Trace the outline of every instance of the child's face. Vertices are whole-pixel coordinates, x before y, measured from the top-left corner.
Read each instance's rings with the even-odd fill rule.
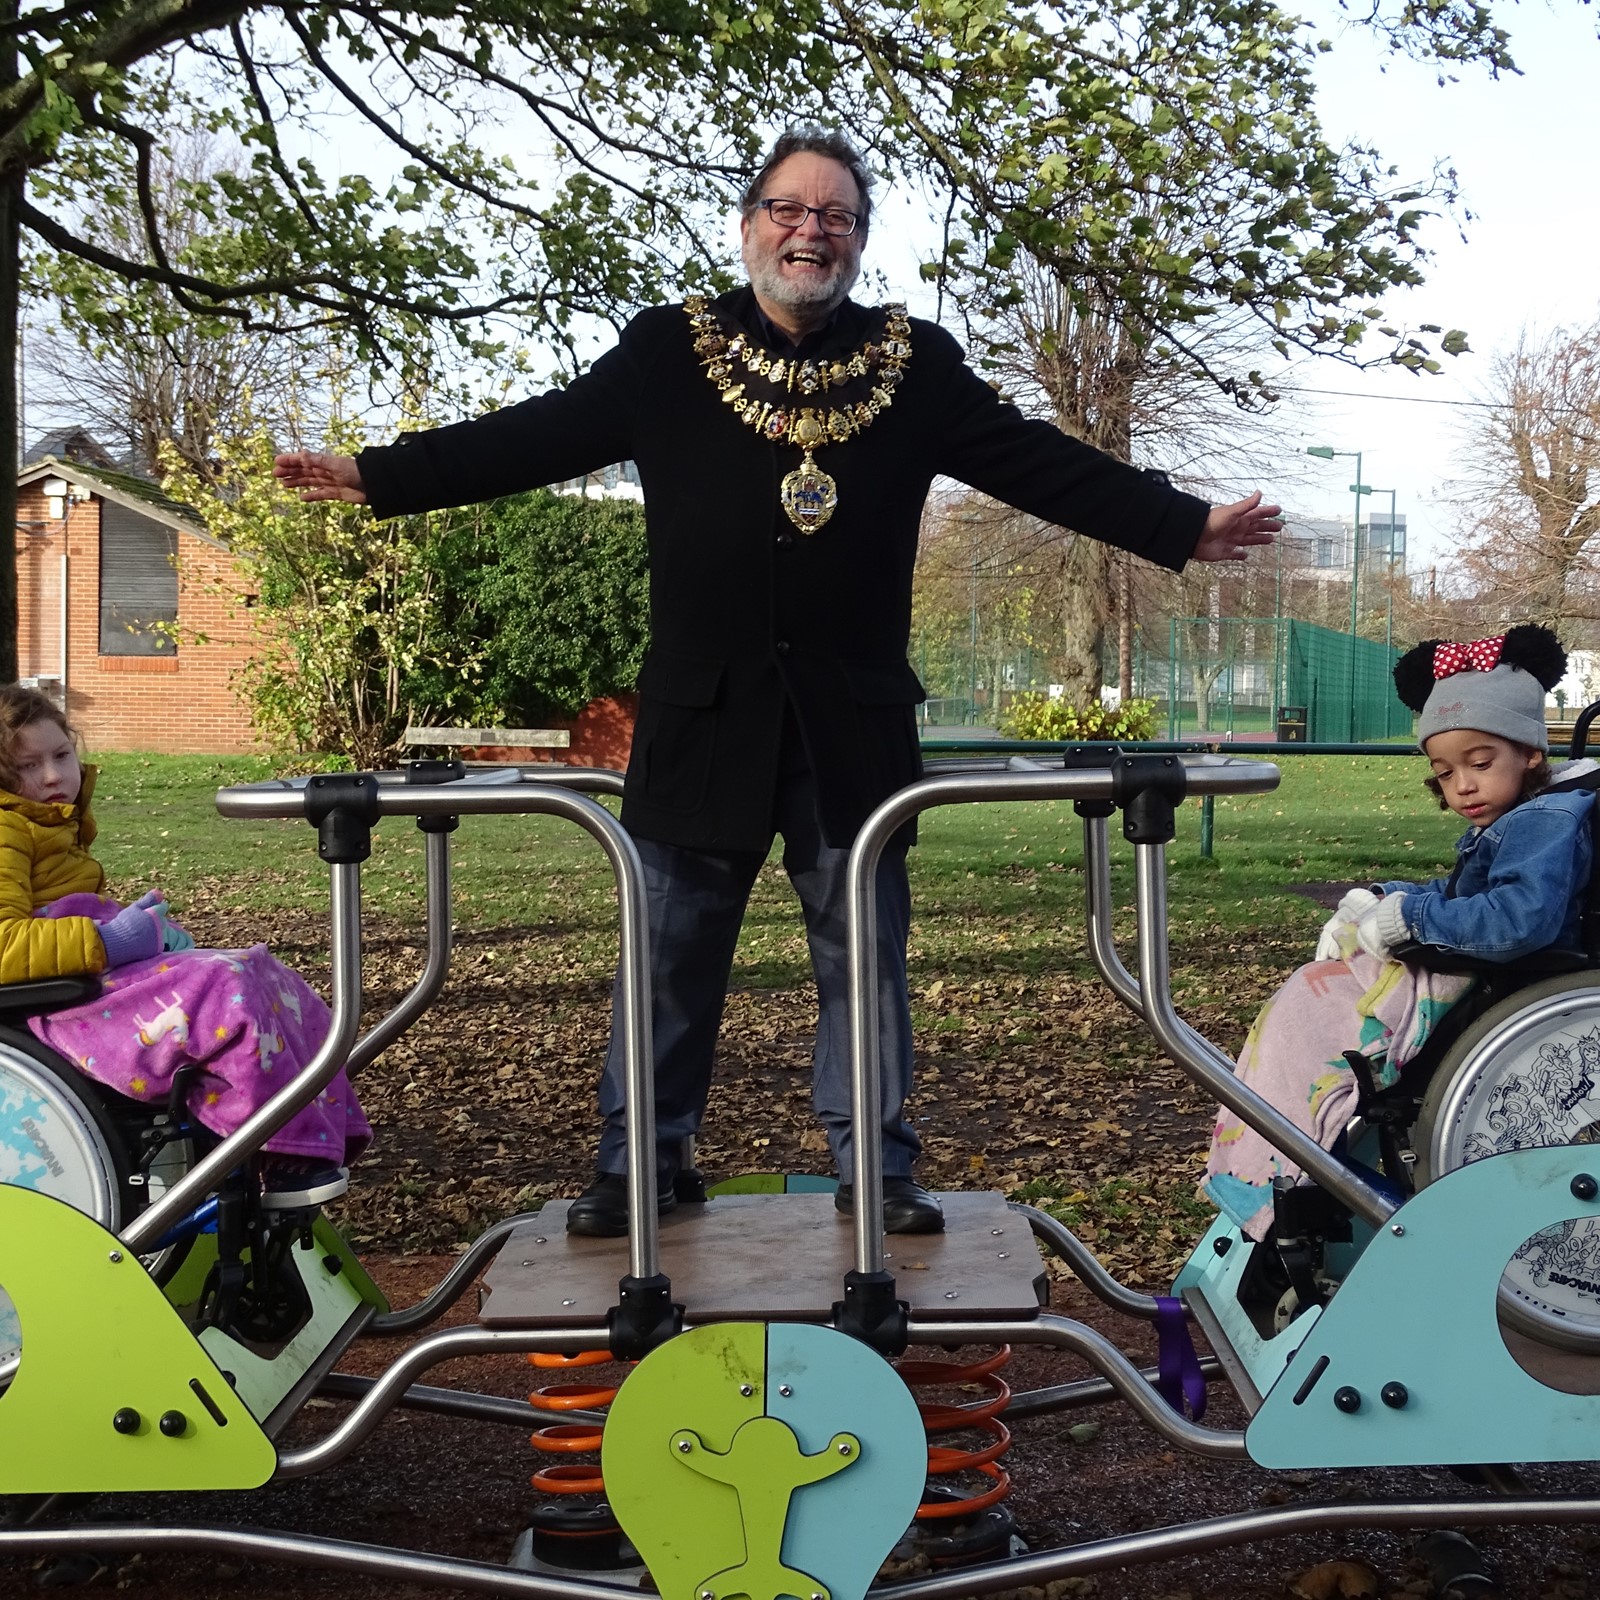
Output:
[[[82,784],[81,766],[71,738],[57,723],[43,719],[26,725],[16,733],[14,747],[14,764],[17,775],[16,789],[23,798],[40,802],[70,804],[77,800]]]
[[[1541,754],[1491,734],[1464,729],[1441,732],[1428,739],[1425,750],[1447,806],[1475,827],[1487,827],[1521,801],[1524,774],[1538,763]]]

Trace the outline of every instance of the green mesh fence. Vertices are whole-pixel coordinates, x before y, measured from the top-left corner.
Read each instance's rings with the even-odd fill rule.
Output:
[[[1167,738],[1178,739],[1208,732],[1322,743],[1366,742],[1408,738],[1413,718],[1396,698],[1391,673],[1398,651],[1386,644],[1287,618],[1190,618],[1170,621],[1166,651],[1160,649],[1158,633],[1144,632],[1135,665],[1135,692],[1157,699]]]

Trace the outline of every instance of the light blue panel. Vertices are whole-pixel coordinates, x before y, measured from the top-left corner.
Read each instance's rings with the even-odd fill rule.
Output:
[[[1574,1198],[1569,1184],[1581,1172],[1600,1178],[1600,1148],[1584,1145],[1506,1152],[1454,1170],[1416,1195],[1376,1234],[1248,1428],[1246,1444],[1255,1461],[1269,1467],[1404,1465],[1600,1459],[1600,1399],[1547,1389],[1514,1363],[1499,1334],[1495,1306],[1500,1275],[1513,1254],[1532,1234],[1566,1219],[1600,1215],[1600,1204]],[[1383,1405],[1379,1392],[1391,1381],[1405,1385],[1409,1398],[1401,1410]],[[1335,1407],[1334,1394],[1344,1386],[1360,1394],[1360,1408],[1349,1415]],[[1300,1405],[1292,1399],[1322,1357],[1329,1363]]]
[[[1238,1288],[1251,1256],[1253,1245],[1230,1219],[1220,1214],[1176,1278],[1172,1293],[1179,1296],[1187,1288],[1199,1287],[1222,1328],[1226,1339],[1261,1395],[1266,1395],[1277,1382],[1293,1352],[1320,1314],[1320,1308],[1313,1307],[1276,1336],[1264,1339],[1237,1301]],[[1219,1254],[1215,1245],[1217,1240],[1227,1240],[1227,1249]]]
[[[785,1181],[785,1193],[835,1193],[838,1188],[838,1179],[834,1177],[826,1177],[804,1174],[789,1174]]]
[[[927,1440],[914,1399],[897,1372],[868,1346],[834,1330],[811,1325],[772,1324],[768,1325],[767,1414],[787,1423],[807,1456],[825,1449],[837,1433],[849,1432],[861,1441],[861,1453],[853,1465],[829,1478],[797,1489],[791,1500],[782,1548],[784,1565],[819,1577],[835,1600],[861,1600],[888,1554],[911,1525],[926,1479]]]

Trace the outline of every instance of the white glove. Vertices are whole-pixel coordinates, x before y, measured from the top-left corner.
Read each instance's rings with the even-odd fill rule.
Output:
[[[1323,927],[1315,952],[1315,959],[1319,961],[1338,960],[1343,955],[1338,936],[1340,928],[1357,924],[1366,913],[1379,903],[1381,897],[1363,886],[1349,889],[1343,897],[1333,915]]]
[[[1391,960],[1395,947],[1406,942],[1409,936],[1401,911],[1404,895],[1397,894],[1380,899],[1356,924],[1356,938],[1361,949],[1380,961]]]

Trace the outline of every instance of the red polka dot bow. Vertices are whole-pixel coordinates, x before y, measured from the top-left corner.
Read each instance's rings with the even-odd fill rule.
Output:
[[[1491,671],[1498,665],[1505,639],[1503,635],[1467,642],[1442,642],[1435,646],[1433,662],[1434,679],[1442,679],[1464,670]]]

